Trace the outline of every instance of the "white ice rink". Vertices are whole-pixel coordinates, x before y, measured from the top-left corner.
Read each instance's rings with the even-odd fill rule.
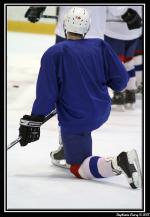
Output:
[[[16,209],[27,210],[50,210],[54,209],[56,210],[71,209],[75,210],[79,209],[90,210],[112,210],[116,211],[123,210],[129,210],[133,211],[142,209],[142,189],[135,190],[130,188],[124,174],[116,177],[96,180],[91,181],[87,180],[81,180],[74,177],[69,171],[53,166],[50,161],[49,152],[58,147],[58,130],[56,117],[54,117],[41,127],[41,137],[37,142],[31,143],[24,147],[20,147],[19,143],[7,151],[6,166],[7,171],[6,175],[6,197],[8,210]],[[25,114],[30,114],[31,109],[35,94],[36,81],[40,64],[40,59],[44,51],[50,46],[54,44],[55,38],[54,36],[37,35],[20,33],[12,33],[8,32],[7,37],[7,145],[18,137],[19,120]],[[104,156],[113,156],[124,150],[136,149],[139,155],[141,167],[144,163],[142,159],[142,106],[140,97],[138,97],[134,110],[127,110],[124,112],[112,111],[108,122],[99,129],[93,132],[93,155]],[[17,85],[20,87],[13,87]]]

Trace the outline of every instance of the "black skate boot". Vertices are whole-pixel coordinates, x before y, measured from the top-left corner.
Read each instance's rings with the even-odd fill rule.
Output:
[[[125,96],[125,92],[114,92],[114,95],[112,99],[112,106],[114,107],[111,107],[115,109],[116,107],[117,110],[124,111]]]
[[[142,94],[142,85],[139,85],[136,90],[136,94],[140,94],[138,93]]]
[[[113,170],[116,174],[120,174],[118,173],[121,172],[125,174],[127,178],[129,185],[134,189],[141,187],[141,174],[139,161],[137,153],[135,149],[132,150],[128,152],[121,152],[118,156],[113,158],[112,161],[112,166]]]
[[[134,109],[134,106],[136,101],[136,97],[135,92],[137,91],[133,90],[126,90],[125,93],[125,108],[130,109]]]
[[[64,154],[64,150],[63,145],[59,145],[58,149],[56,151],[52,151],[50,154],[51,161],[54,165],[65,168],[69,168],[70,167],[66,162]]]
[[[142,83],[138,85],[137,83],[137,88],[135,92],[137,93],[135,94],[140,94],[138,93],[142,94],[143,92],[143,82],[140,82]]]

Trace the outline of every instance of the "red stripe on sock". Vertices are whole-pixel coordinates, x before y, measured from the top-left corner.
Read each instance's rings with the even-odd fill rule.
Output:
[[[141,54],[142,55],[143,54],[143,50],[135,50],[134,54],[135,52],[135,55]]]
[[[71,164],[70,170],[76,177],[81,178],[82,178],[80,175],[78,171],[80,167],[80,164],[73,164],[72,166]]]
[[[123,55],[119,55],[118,58],[119,56],[120,61],[125,63],[132,60],[134,58],[132,57],[127,57]]]

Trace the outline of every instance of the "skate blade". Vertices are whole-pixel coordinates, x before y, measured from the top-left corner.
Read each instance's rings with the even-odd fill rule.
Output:
[[[132,110],[136,109],[135,108],[135,105],[131,103],[127,103],[129,104],[125,104],[125,109]]]
[[[135,168],[136,168],[136,172],[133,172],[132,174],[132,178],[128,178],[129,182],[129,184],[130,184],[132,188],[140,188],[142,185],[142,177],[141,172],[140,165],[137,153],[135,149],[132,150],[128,152],[127,153],[128,160],[130,164],[134,164]]]
[[[111,107],[113,111],[115,111],[124,112],[125,110],[125,109],[124,105],[112,105]]]
[[[52,164],[59,167],[67,169],[71,168],[70,167],[70,165],[66,163],[66,160],[57,160],[51,159]]]

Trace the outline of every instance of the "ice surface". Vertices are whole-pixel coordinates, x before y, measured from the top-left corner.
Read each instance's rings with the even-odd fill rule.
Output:
[[[71,209],[75,210],[79,209],[116,210],[131,210],[142,209],[142,189],[135,190],[130,188],[124,175],[109,178],[90,181],[91,180],[81,180],[76,178],[66,169],[56,167],[51,164],[49,156],[50,151],[58,147],[58,135],[57,118],[55,116],[41,127],[41,135],[40,140],[25,147],[21,147],[17,144],[6,152],[6,192],[7,209],[28,210],[32,209],[37,210],[45,209],[50,210],[54,209],[56,210]],[[40,64],[40,59],[44,51],[55,42],[55,36],[50,36],[16,33],[9,32],[7,36],[7,145],[18,137],[19,120],[25,114],[30,114],[31,109],[35,94],[35,86]],[[124,112],[112,111],[109,120],[99,129],[93,132],[93,155],[106,156],[112,156],[117,154],[123,150],[130,150],[134,148],[138,151],[141,167],[143,166],[142,129],[142,112],[141,99],[137,98],[135,110],[127,110]],[[14,85],[19,85],[19,87],[14,87]]]

